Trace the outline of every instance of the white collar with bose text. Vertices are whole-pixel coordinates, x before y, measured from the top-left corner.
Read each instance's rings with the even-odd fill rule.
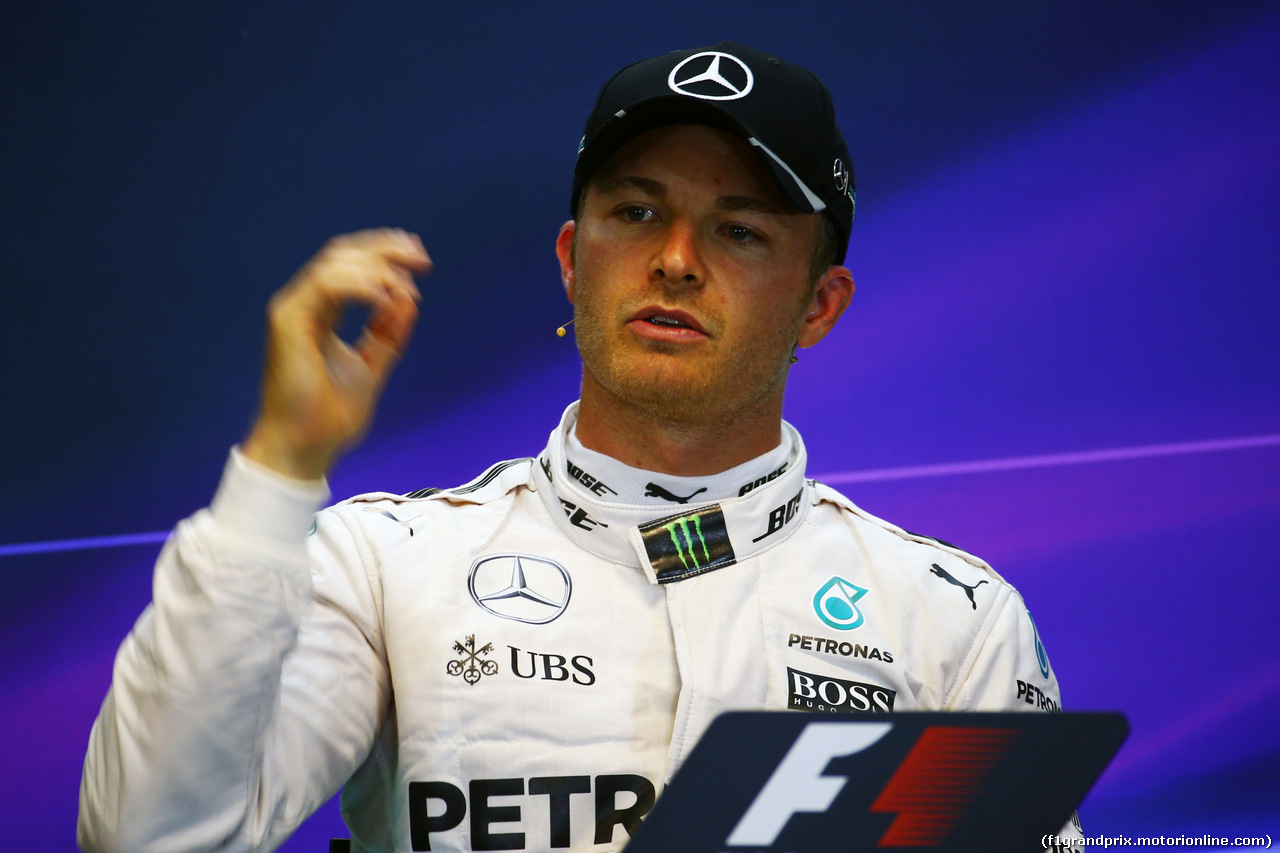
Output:
[[[536,488],[554,519],[578,546],[605,559],[642,569],[652,583],[669,583],[735,564],[770,548],[789,537],[802,524],[811,502],[805,477],[806,452],[799,434],[790,424],[782,421],[783,441],[777,449],[719,475],[705,478],[673,478],[635,469],[603,456],[613,484],[606,484],[604,472],[584,471],[588,458],[599,466],[602,458],[572,440],[584,465],[571,465],[566,455],[577,417],[577,401],[569,406],[533,469]],[[665,505],[642,505],[614,502],[619,494],[635,494],[639,481],[681,486],[703,482],[709,494],[729,495],[719,500]]]

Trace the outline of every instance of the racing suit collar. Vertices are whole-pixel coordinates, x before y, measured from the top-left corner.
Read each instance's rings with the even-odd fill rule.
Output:
[[[603,483],[569,461],[567,448],[577,419],[577,401],[569,406],[533,469],[535,487],[557,524],[581,548],[608,560],[641,569],[652,583],[669,583],[735,564],[783,542],[804,523],[811,500],[810,484],[804,478],[806,455],[800,435],[790,424],[782,423],[785,466],[775,464],[775,450],[728,472],[734,477],[760,474],[744,482],[720,500],[675,505],[655,506],[621,502],[618,495],[635,494],[636,483]],[[660,474],[610,466],[610,476],[615,479],[624,471],[636,472],[643,481],[656,482]],[[710,493],[726,495],[719,475],[708,479]]]
[[[576,437],[576,416],[564,435],[565,460],[570,479],[576,480],[575,487],[585,488],[604,501],[632,506],[647,506],[662,514],[676,513],[681,506],[724,500],[744,495],[755,486],[774,479],[790,467],[795,440],[795,430],[781,430],[781,439],[774,449],[723,472],[702,477],[687,477],[659,474],[630,466],[612,457],[585,447]]]

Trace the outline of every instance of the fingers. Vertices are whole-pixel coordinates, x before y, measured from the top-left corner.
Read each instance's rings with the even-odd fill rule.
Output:
[[[329,241],[271,301],[271,313],[279,322],[296,327],[305,327],[316,333],[331,328],[337,321],[345,305],[354,302],[372,306],[392,293],[401,292],[416,300],[422,297],[413,279],[413,274],[424,274],[431,269],[431,261],[417,236],[395,229],[376,229],[337,237]]]
[[[402,290],[397,290],[375,303],[361,338],[356,343],[355,348],[381,385],[405,350],[418,316],[417,303]]]
[[[412,276],[428,272],[432,263],[417,237],[397,229],[378,229],[331,239],[271,300],[268,310],[267,354],[259,415],[243,450],[251,458],[289,476],[310,480],[327,472],[341,452],[358,440],[372,419],[374,408],[392,368],[406,347],[418,313],[416,302],[421,296]],[[371,306],[366,328],[354,348],[340,341],[334,329],[345,307],[353,302]]]
[[[390,263],[395,264],[415,274],[424,274],[430,271],[432,263],[419,237],[415,234],[399,229],[372,229],[334,237],[325,248],[348,248],[381,256]]]

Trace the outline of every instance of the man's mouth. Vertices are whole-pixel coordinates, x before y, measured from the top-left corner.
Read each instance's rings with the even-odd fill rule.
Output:
[[[686,330],[706,335],[706,331],[695,317],[684,311],[672,308],[665,308],[655,305],[640,310],[633,319],[649,326],[670,330]]]

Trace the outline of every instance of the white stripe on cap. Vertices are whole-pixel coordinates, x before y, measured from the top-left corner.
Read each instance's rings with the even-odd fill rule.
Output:
[[[751,137],[746,140],[752,145],[758,148],[766,154],[775,162],[782,167],[804,194],[814,212],[822,212],[827,206],[824,201],[814,194],[784,161],[756,138]]]

